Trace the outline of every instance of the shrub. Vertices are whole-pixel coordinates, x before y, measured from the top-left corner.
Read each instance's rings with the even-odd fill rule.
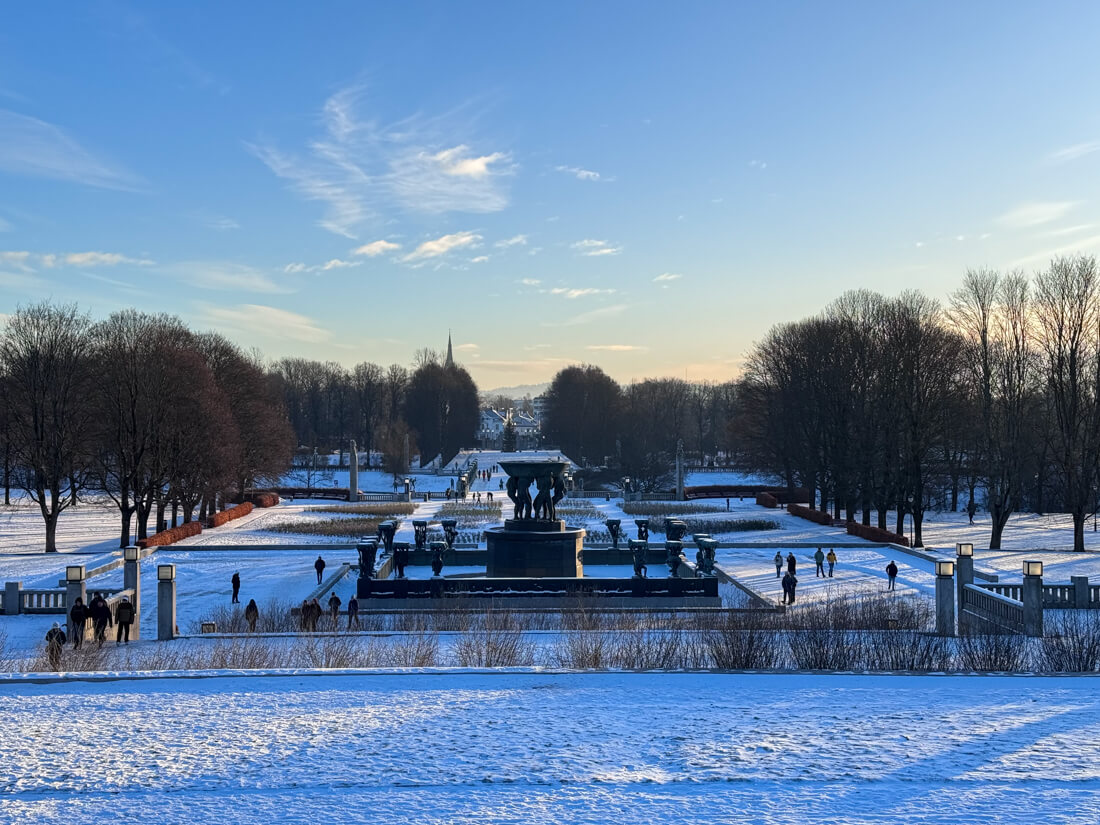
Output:
[[[761,492],[756,495],[756,504],[769,508],[775,508],[778,506],[778,502],[775,496],[770,493]]]
[[[891,532],[874,526],[864,525],[854,522],[847,522],[847,533],[872,542],[900,544],[899,545],[909,548],[910,544],[906,536]]]
[[[907,671],[946,671],[950,663],[950,651],[946,638],[920,632],[892,630],[870,632],[866,634],[864,655],[866,667],[872,670]]]
[[[169,545],[188,537],[202,533],[202,524],[196,520],[154,534],[144,539],[137,540],[137,546],[144,548]]]
[[[707,533],[714,534],[782,529],[780,523],[767,519],[700,519],[683,519],[687,527],[686,536],[689,540],[692,533]],[[650,532],[654,534],[663,534],[666,526],[661,522],[654,522],[650,524]]]
[[[280,533],[288,533],[318,535],[334,537],[355,537],[373,535],[377,533],[379,523],[383,520],[376,517],[348,517],[346,518],[316,519],[307,519],[281,522],[264,529]]]
[[[333,513],[355,515],[375,516],[382,520],[394,519],[403,516],[411,515],[415,512],[416,504],[395,502],[389,503],[379,503],[359,502],[306,508],[304,512]]]
[[[250,502],[256,507],[265,508],[276,506],[280,502],[280,498],[278,494],[273,492],[257,492],[249,495],[247,499]]]
[[[1027,638],[1020,635],[1005,633],[997,634],[963,635],[959,637],[957,645],[957,659],[958,667],[964,670],[981,671],[1018,671],[1025,670],[1029,659]]]
[[[211,528],[215,528],[223,525],[234,519],[240,518],[252,512],[254,505],[250,502],[244,502],[228,509],[216,513],[208,519],[207,526]]]
[[[1048,621],[1045,635],[1042,639],[1039,653],[1041,670],[1055,672],[1095,672],[1100,664],[1100,620],[1091,611],[1072,610],[1063,612],[1052,621]]]
[[[725,512],[725,507],[696,503],[653,502],[624,502],[621,509],[625,515],[631,516],[655,518]]]
[[[824,526],[832,526],[833,522],[832,516],[828,513],[824,512],[799,504],[792,503],[787,506],[788,513]]]

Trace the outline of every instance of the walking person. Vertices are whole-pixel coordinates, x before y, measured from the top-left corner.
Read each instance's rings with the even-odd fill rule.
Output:
[[[338,630],[338,617],[339,609],[342,603],[341,599],[333,591],[330,595],[328,602],[328,608],[331,616],[333,628],[334,631]]]
[[[967,508],[967,512],[969,519],[969,523],[972,524],[974,523],[974,517],[977,511],[977,507],[976,503],[972,497],[968,503]]]
[[[888,591],[895,591],[895,582],[898,571],[898,567],[892,559],[886,568],[886,570],[888,577]]]
[[[304,599],[299,609],[299,623],[300,631],[304,632],[308,630],[310,611],[311,613],[311,607],[308,601]]]
[[[307,629],[311,632],[316,632],[318,627],[318,623],[323,611],[317,599],[315,598],[309,602],[309,620]]]
[[[359,601],[354,593],[349,600],[347,608],[348,618],[347,629],[350,630],[353,622],[357,631],[360,627],[358,618],[359,608]]]
[[[231,579],[232,591],[232,604],[239,604],[239,593],[241,582],[239,571],[235,571]]]
[[[782,578],[783,600],[782,604],[793,604],[795,600],[795,587],[797,583],[797,578],[788,571]]]
[[[258,607],[254,599],[251,598],[244,611],[244,617],[248,624],[250,633],[254,633],[259,616]]]
[[[61,657],[63,647],[66,641],[66,637],[58,622],[54,622],[51,629],[45,634],[46,650],[51,670],[56,671],[60,671]]]
[[[84,603],[82,598],[77,597],[69,613],[69,633],[72,639],[73,649],[80,649],[86,632],[86,622],[89,617],[88,607]]]
[[[107,628],[112,625],[112,620],[111,611],[105,599],[101,596],[97,595],[92,601],[89,606],[89,613],[92,620],[94,636],[98,646],[101,647],[105,641]]]
[[[797,562],[793,552],[789,552],[786,558],[787,570],[789,574],[793,576],[796,575],[796,570]]]
[[[815,565],[816,563],[815,577],[826,577],[824,567],[825,555],[820,547],[818,547],[814,555]]]
[[[830,549],[826,557],[828,564],[828,577],[832,579],[833,575],[834,567],[837,561],[837,557],[833,548]]]
[[[320,554],[314,564],[314,566],[317,576],[317,584],[321,584],[323,572],[326,566],[326,565],[321,555]]]
[[[116,608],[115,614],[116,638],[116,646],[122,643],[128,644],[129,638],[130,627],[135,618],[136,612],[133,605],[126,596],[123,596]]]
[[[775,565],[776,571],[776,578],[781,578],[782,572],[783,562],[783,558],[781,552],[777,551],[777,552],[773,560]]]

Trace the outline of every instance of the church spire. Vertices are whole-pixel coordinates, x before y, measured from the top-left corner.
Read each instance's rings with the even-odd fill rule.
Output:
[[[448,329],[448,338],[447,351],[445,363],[445,367],[453,367],[454,365],[451,335],[451,331]]]

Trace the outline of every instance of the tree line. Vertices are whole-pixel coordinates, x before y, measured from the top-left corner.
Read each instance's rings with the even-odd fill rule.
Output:
[[[445,463],[462,448],[474,445],[480,415],[476,383],[462,366],[446,363],[439,353],[428,349],[419,350],[412,370],[396,363],[386,368],[370,362],[360,363],[350,370],[337,363],[293,358],[280,359],[271,366],[270,374],[280,390],[298,446],[305,452],[345,448],[353,438],[361,451],[382,453],[385,468],[395,473],[405,473],[406,444],[410,455],[419,453],[425,463],[440,454]]]
[[[280,397],[260,362],[217,333],[193,333],[176,317],[126,309],[97,323],[75,306],[45,302],[20,308],[6,320],[0,339],[0,435],[3,439],[5,504],[14,481],[38,505],[45,523],[45,551],[55,551],[58,518],[88,487],[108,494],[120,512],[120,547],[130,543],[136,518],[136,539],[146,538],[164,519],[166,508],[181,509],[185,523],[213,512],[229,491],[239,494],[284,472],[294,442]]]
[[[971,270],[945,306],[914,290],[890,299],[870,291],[847,292],[814,317],[774,326],[752,350],[737,389],[738,451],[747,467],[782,477],[788,485],[809,488],[812,506],[886,529],[889,512],[895,514],[894,532],[903,533],[910,518],[916,546],[922,546],[921,528],[925,512],[934,506],[957,511],[962,492],[969,501],[983,500],[992,522],[989,547],[999,549],[1005,526],[1013,512],[1056,510],[1072,514],[1075,550],[1084,550],[1085,519],[1097,510],[1097,484],[1100,477],[1100,278],[1095,257],[1060,257],[1032,278],[1019,271]]]
[[[621,385],[595,365],[577,365],[564,368],[555,375],[545,395],[543,429],[544,440],[583,465],[606,465],[645,491],[667,490],[673,482],[670,475],[678,446],[682,444],[686,457],[700,464],[717,456],[731,456],[735,445],[732,423],[735,413],[736,383],[701,383],[672,378],[652,379]]]

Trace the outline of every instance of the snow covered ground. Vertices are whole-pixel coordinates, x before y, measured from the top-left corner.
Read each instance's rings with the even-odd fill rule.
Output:
[[[696,822],[845,825],[999,823],[1094,823],[1100,820],[1100,680],[1087,678],[693,674],[583,674],[446,672],[434,674],[316,675],[0,685],[0,710],[6,733],[0,740],[0,823],[77,822],[96,817],[124,822],[193,823],[351,822],[486,825],[509,823],[673,823]]]

